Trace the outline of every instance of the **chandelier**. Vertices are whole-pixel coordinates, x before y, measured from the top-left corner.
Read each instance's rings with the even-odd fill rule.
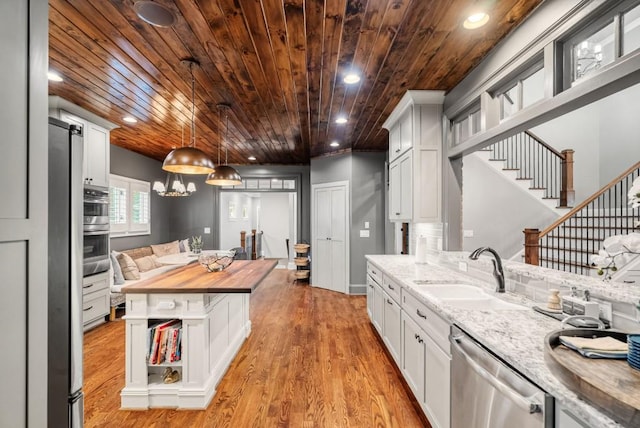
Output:
[[[592,71],[599,69],[601,65],[603,58],[602,45],[598,43],[593,43],[586,40],[574,46],[575,58],[575,67],[576,78],[580,78],[588,74]]]
[[[196,187],[194,183],[190,182],[185,186],[183,178],[181,174],[173,173],[168,173],[165,182],[155,181],[152,188],[160,196],[174,197],[189,196],[196,191]]]
[[[163,164],[162,169],[173,173],[192,174],[208,174],[214,171],[214,164],[202,150],[196,148],[195,125],[195,80],[193,72],[193,66],[198,64],[196,60],[190,59],[183,61],[188,64],[191,76],[192,107],[191,108],[191,144],[186,147],[183,146],[173,150],[165,157]]]

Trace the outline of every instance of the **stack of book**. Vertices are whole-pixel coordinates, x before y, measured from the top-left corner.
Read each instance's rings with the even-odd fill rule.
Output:
[[[148,363],[153,364],[172,363],[181,360],[181,347],[182,325],[181,320],[173,320],[158,322],[148,327],[147,335]]]

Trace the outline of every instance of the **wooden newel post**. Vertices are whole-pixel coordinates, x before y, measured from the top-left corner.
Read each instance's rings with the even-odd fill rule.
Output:
[[[251,256],[251,260],[256,260],[256,229],[252,229],[252,233]]]
[[[574,154],[574,150],[570,149],[566,149],[561,152],[563,154],[563,158],[561,162],[561,186],[559,207],[572,207],[575,200],[575,194],[573,180],[573,167],[574,162],[573,158]]]
[[[246,252],[246,231],[241,231],[240,233],[240,237],[241,241],[240,245]]]
[[[524,251],[524,257],[525,263],[533,265],[539,265],[539,251],[540,247],[539,242],[539,229],[528,229],[528,228],[523,231],[525,236]]]

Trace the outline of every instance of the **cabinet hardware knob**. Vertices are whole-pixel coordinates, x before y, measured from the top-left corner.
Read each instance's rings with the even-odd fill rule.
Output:
[[[414,334],[414,338],[417,339],[419,338],[419,335],[418,334]]]
[[[398,212],[396,212],[395,215],[398,216],[401,214]]]
[[[419,309],[416,310],[418,316],[422,318],[427,319],[427,316],[421,313]]]
[[[88,284],[90,285],[86,285],[81,288],[86,289],[93,287],[94,284]]]
[[[418,343],[423,343],[424,342],[423,339],[419,338],[418,339]]]
[[[387,299],[387,303],[391,305],[393,304],[391,300]]]
[[[388,288],[392,290],[396,290],[395,289],[392,285],[388,284],[387,283]]]
[[[395,153],[399,153],[400,151],[400,149],[396,149],[395,152]]]
[[[92,306],[94,305],[90,306],[87,308],[83,309],[84,312],[85,310],[85,312],[90,310],[94,307]]]

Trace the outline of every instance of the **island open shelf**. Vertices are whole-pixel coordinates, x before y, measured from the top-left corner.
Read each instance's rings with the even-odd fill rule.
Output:
[[[264,278],[276,265],[277,261],[236,261],[222,272],[208,273],[203,266],[193,264],[171,271],[161,276],[123,289],[126,294],[126,333],[125,386],[121,392],[121,407],[128,409],[145,409],[153,407],[167,407],[183,409],[206,409],[215,393],[216,387],[251,330],[250,310],[250,294]],[[181,350],[181,360],[173,363],[148,364],[149,347],[147,333],[150,321],[167,320],[181,320],[182,329]],[[161,374],[168,367],[180,373],[180,381],[169,384],[163,383]]]

